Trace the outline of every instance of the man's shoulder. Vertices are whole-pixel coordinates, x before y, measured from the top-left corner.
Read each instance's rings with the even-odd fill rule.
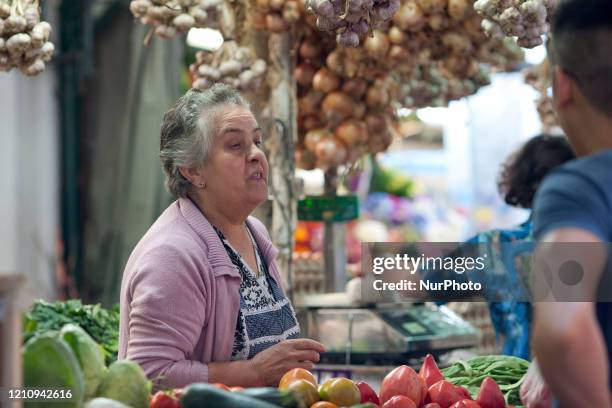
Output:
[[[561,166],[552,172],[544,181],[542,187],[542,191],[553,190],[560,188],[566,191],[567,194],[583,194],[585,190],[593,190],[598,191],[607,195],[612,195],[612,191],[609,191],[609,186],[612,185],[612,150],[607,150],[599,153],[571,161]]]
[[[573,174],[598,179],[603,179],[612,180],[612,148],[596,154],[573,160],[559,167],[557,171],[553,172],[553,175],[558,174]]]

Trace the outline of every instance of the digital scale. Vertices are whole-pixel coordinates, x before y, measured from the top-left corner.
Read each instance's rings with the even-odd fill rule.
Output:
[[[321,363],[326,364],[360,365],[383,364],[393,365],[402,364],[411,359],[417,359],[429,353],[438,356],[451,350],[471,347],[478,344],[480,334],[474,327],[446,307],[428,303],[404,303],[380,304],[370,307],[357,307],[346,301],[341,294],[310,295],[307,303],[296,303],[296,311],[303,336],[316,340],[325,345],[327,352],[321,355]],[[330,298],[336,300],[335,306],[329,303]],[[316,302],[323,299],[328,300],[321,302]]]

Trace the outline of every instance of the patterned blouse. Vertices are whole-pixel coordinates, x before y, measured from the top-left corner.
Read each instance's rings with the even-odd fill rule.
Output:
[[[523,287],[528,278],[526,272],[530,270],[528,259],[535,246],[532,233],[533,229],[531,219],[515,228],[504,230],[494,230],[480,233],[466,242],[470,244],[482,244],[489,257],[489,261],[502,260],[499,264],[488,267],[504,274],[507,287],[499,288],[507,293],[504,297],[492,292],[487,298],[491,319],[497,335],[504,337],[503,354],[530,359],[530,326],[533,318],[531,303],[518,301],[525,297],[517,288]],[[518,248],[521,242],[527,250],[525,253],[519,254],[508,253],[510,249]],[[518,293],[510,294],[514,288]]]
[[[231,360],[243,360],[250,359],[260,352],[284,340],[298,338],[300,334],[300,330],[295,313],[291,304],[284,294],[275,280],[271,278],[266,264],[253,236],[247,227],[255,251],[258,271],[257,275],[253,273],[250,267],[219,230],[215,228],[232,262],[241,274],[242,280],[240,287],[240,309],[237,321]]]

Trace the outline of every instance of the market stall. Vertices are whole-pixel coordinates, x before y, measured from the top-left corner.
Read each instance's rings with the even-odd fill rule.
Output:
[[[119,311],[74,300],[51,303],[38,301],[24,317],[22,354],[25,387],[70,391],[59,406],[97,408],[237,407],[332,408],[342,407],[423,408],[503,408],[520,405],[519,390],[530,362],[506,355],[474,356],[459,359],[450,352],[481,346],[493,333],[487,316],[467,317],[470,312],[418,297],[399,298],[383,293],[375,297],[362,288],[369,274],[358,265],[363,258],[363,242],[417,241],[425,235],[417,224],[426,218],[419,210],[412,178],[384,167],[378,157],[410,132],[420,134],[428,126],[400,113],[445,105],[474,94],[489,84],[492,73],[518,71],[523,64],[524,50],[541,44],[557,2],[552,0],[524,0],[503,8],[500,1],[442,0],[131,0],[128,10],[143,33],[143,47],[152,47],[152,42],[182,39],[190,30],[213,29],[224,38],[215,50],[186,47],[183,77],[189,87],[205,90],[218,81],[233,86],[245,96],[269,136],[265,143],[271,168],[268,211],[264,216],[279,254],[278,260],[304,336],[321,342],[327,349],[313,370],[293,369],[284,375],[277,387],[244,389],[234,384],[191,384],[182,389],[165,389],[162,379],[148,379],[137,363],[117,360]],[[38,1],[0,0],[0,72],[16,69],[29,76],[40,74],[52,59],[51,25],[41,20]],[[541,92],[540,110],[546,126],[555,126],[546,92],[545,65],[526,77]],[[295,168],[322,173],[319,194],[305,194]],[[4,312],[5,299],[0,297],[0,349],[15,339],[6,335],[10,324],[15,335],[15,317]],[[0,366],[3,385],[14,382],[22,367],[16,361]],[[123,261],[122,239],[113,240],[111,266]],[[116,291],[120,274],[114,273],[107,286]],[[384,224],[402,225],[391,233]],[[12,286],[0,278],[0,290]],[[125,133],[133,127],[126,120]],[[134,92],[144,92],[142,83]]]

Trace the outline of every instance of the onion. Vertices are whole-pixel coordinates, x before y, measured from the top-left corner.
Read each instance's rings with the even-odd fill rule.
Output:
[[[444,15],[439,14],[436,14],[429,16],[428,23],[429,27],[433,30],[436,31],[440,31],[448,28],[449,26],[450,20]]]
[[[410,30],[414,31],[418,31],[423,27],[426,22],[425,16],[422,9],[419,6],[419,5],[413,2],[408,2],[402,5],[402,6],[393,17],[393,21],[401,30],[406,31]]]
[[[274,10],[278,10],[278,11],[282,10],[283,6],[284,6],[285,2],[284,0],[269,0],[270,9],[271,8]]]
[[[328,54],[326,60],[326,64],[329,69],[336,74],[342,75],[344,70],[344,66],[343,57],[341,51],[337,49]]]
[[[256,3],[257,7],[262,9],[266,10],[270,8],[270,0],[256,0]]]
[[[370,135],[384,132],[387,128],[387,124],[385,116],[381,114],[368,114],[365,119],[367,125],[368,131]]]
[[[294,70],[294,75],[298,84],[305,87],[310,86],[316,71],[314,67],[310,64],[306,63],[302,63],[296,67],[295,72]]]
[[[453,20],[457,21],[461,21],[465,19],[470,13],[473,9],[473,3],[468,0],[448,0],[448,14]]]
[[[308,94],[298,99],[298,111],[302,114],[306,115],[313,114],[320,114],[319,106],[321,101],[320,94],[313,92],[309,92]]]
[[[335,137],[341,141],[348,146],[359,143],[363,143],[367,141],[368,134],[365,122],[358,120],[351,119],[340,124],[335,132]]]
[[[322,67],[324,68],[319,69],[314,76],[312,84],[313,84],[313,89],[325,93],[329,93],[339,88],[340,84],[340,78],[328,69],[329,68]]]
[[[366,99],[367,106],[372,108],[377,107],[386,106],[389,102],[389,96],[386,90],[380,85],[375,83],[374,85],[370,86],[367,92]]]
[[[308,115],[302,119],[301,125],[304,130],[308,131],[313,130],[321,127],[322,125],[321,121],[318,116],[314,115]]]
[[[424,12],[430,14],[437,13],[444,10],[447,4],[447,0],[417,0],[419,5]]]
[[[353,117],[356,119],[362,119],[364,116],[366,112],[367,108],[365,103],[361,102],[358,102],[354,107]]]
[[[295,160],[299,168],[306,170],[311,170],[315,168],[316,164],[316,155],[308,150],[296,150],[295,155]]]
[[[345,147],[336,139],[332,137],[327,137],[320,140],[317,144],[315,153],[317,157],[319,165],[324,168],[334,167],[343,163],[344,163],[347,157],[347,152]]]
[[[299,54],[302,58],[307,59],[316,59],[320,54],[322,49],[321,45],[319,41],[315,39],[306,39],[301,43],[299,50]]]
[[[388,148],[392,141],[392,137],[391,132],[386,131],[376,134],[369,133],[371,134],[368,140],[368,145],[370,152],[375,154],[384,151]]]
[[[288,25],[283,18],[279,15],[275,13],[271,13],[266,15],[266,25],[268,30],[274,32],[282,32],[287,31]]]
[[[390,49],[389,54],[389,58],[393,59],[394,60],[405,60],[409,58],[409,54],[407,50],[402,47],[397,45],[393,45]]]
[[[389,40],[394,44],[400,44],[404,43],[407,39],[407,37],[403,31],[396,26],[394,24],[389,30],[388,37],[389,35]]]
[[[381,59],[381,60],[385,58],[390,46],[390,41],[387,35],[383,32],[379,30],[375,30],[370,38],[368,36],[364,43],[365,50],[368,55],[375,59]]]
[[[361,98],[365,93],[367,89],[367,84],[365,80],[360,78],[353,78],[355,79],[346,80],[342,87],[342,92],[348,95],[357,100]]]
[[[354,100],[347,95],[341,92],[332,92],[327,95],[323,101],[322,105],[323,111],[326,115],[336,116],[341,120],[350,117],[352,113],[353,108]]]
[[[333,135],[326,129],[315,129],[306,133],[304,140],[304,145],[306,149],[314,153],[316,150],[316,148],[320,141],[326,138],[331,138]]]

